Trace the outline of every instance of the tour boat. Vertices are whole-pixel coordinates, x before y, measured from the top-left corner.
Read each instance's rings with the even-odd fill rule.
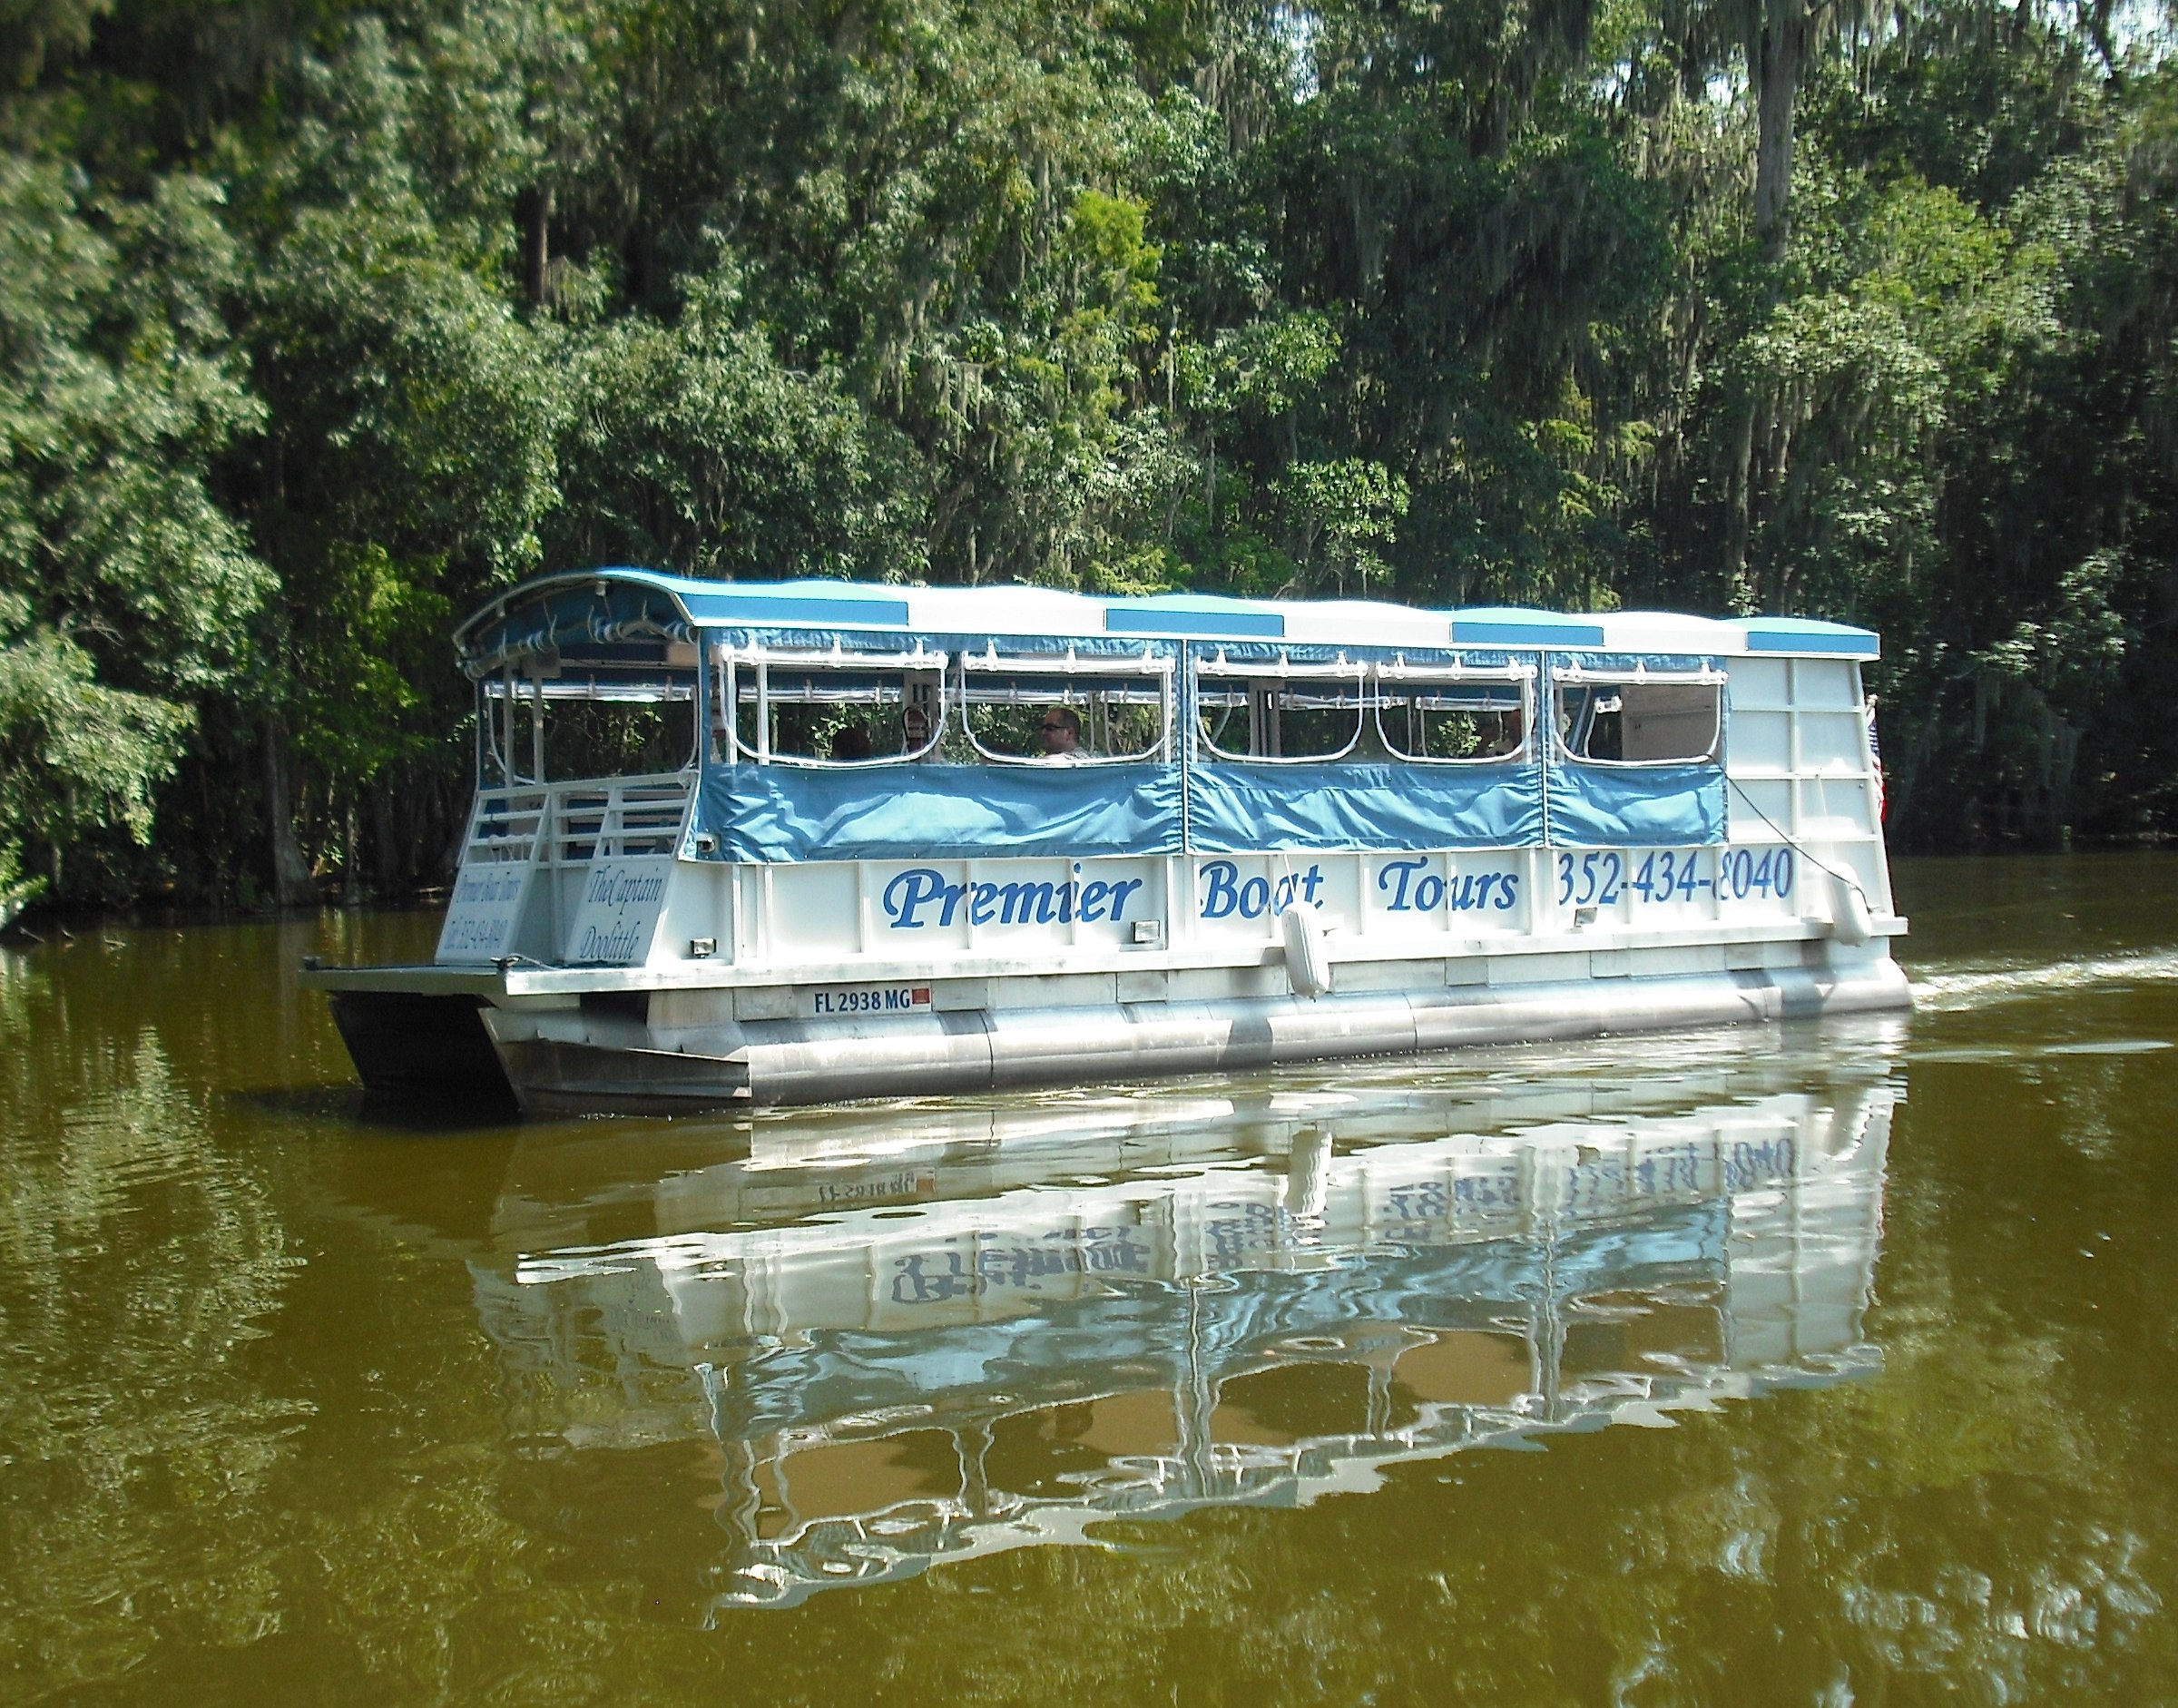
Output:
[[[476,685],[476,793],[447,914],[430,965],[305,967],[305,982],[324,989],[367,1088],[436,1099],[491,1094],[533,1111],[672,1110],[955,1093],[1030,1084],[1123,1081],[1321,1059],[1907,1006],[1880,820],[1881,785],[1861,667],[1879,654],[1869,630],[1812,619],[1408,607],[1382,602],[1089,596],[1035,587],[724,583],[613,567],[540,577],[500,594],[456,631],[461,665]]]

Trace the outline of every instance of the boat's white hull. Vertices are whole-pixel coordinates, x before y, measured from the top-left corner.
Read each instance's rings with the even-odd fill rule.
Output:
[[[1911,1000],[1903,973],[1881,952],[1833,964],[1816,943],[1811,965],[1446,986],[1441,981],[1305,997],[1289,995],[1016,1007],[927,1007],[904,1014],[671,1025],[654,1022],[624,1000],[609,1009],[483,1009],[482,1016],[515,1098],[530,1112],[669,1111],[735,1104],[796,1104],[883,1096],[952,1094],[1016,1086],[1143,1081],[1189,1074],[1237,1072],[1296,1062],[1399,1055],[1520,1041],[1561,1039],[1902,1008]]]

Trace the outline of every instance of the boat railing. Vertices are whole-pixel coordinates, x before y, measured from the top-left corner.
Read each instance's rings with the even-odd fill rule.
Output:
[[[463,865],[511,862],[553,866],[586,865],[594,859],[675,853],[694,786],[692,772],[485,789],[479,791]]]
[[[554,786],[553,839],[548,859],[554,864],[583,864],[594,859],[672,854],[678,849],[692,784],[692,774],[677,773]]]
[[[515,787],[479,790],[462,863],[466,869],[479,864],[533,863],[550,807],[550,790],[536,787]]]

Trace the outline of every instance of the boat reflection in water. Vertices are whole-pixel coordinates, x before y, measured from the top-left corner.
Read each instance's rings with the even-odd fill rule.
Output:
[[[1583,1430],[1878,1368],[1860,1329],[1879,1247],[1885,1148],[1895,1093],[1884,1055],[1751,1057],[1741,1049],[1705,1066],[1552,1082],[1514,1057],[1433,1086],[1413,1074],[1261,1085],[1243,1094],[1162,1094],[757,1120],[664,1143],[734,1157],[639,1182],[597,1178],[643,1152],[621,1139],[522,1143],[497,1211],[496,1261],[476,1264],[477,1300],[529,1428],[592,1448],[711,1437],[723,1455],[724,1605],[790,1605],[821,1586],[886,1580],[947,1560],[1034,1543],[1093,1540],[1095,1524],[1232,1503],[1290,1504],[1376,1485],[1382,1466],[1555,1431]]]

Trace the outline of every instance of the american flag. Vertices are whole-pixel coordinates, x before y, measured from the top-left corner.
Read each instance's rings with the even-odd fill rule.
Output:
[[[1878,704],[1875,695],[1867,700],[1866,719],[1869,749],[1872,769],[1872,779],[1878,819],[1880,823],[1887,819],[1887,791],[1878,731]]]

